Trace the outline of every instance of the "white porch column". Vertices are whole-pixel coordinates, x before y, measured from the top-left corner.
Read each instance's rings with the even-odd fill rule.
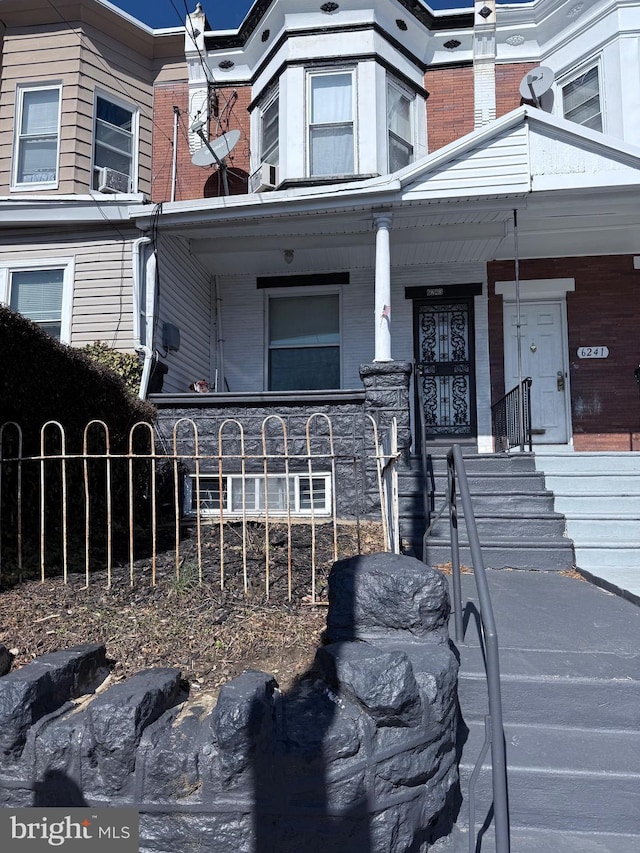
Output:
[[[391,284],[390,229],[393,216],[389,213],[374,215],[374,222],[376,230],[375,283],[375,314],[374,318],[375,326],[375,345],[374,362],[383,362],[392,361],[391,352]]]

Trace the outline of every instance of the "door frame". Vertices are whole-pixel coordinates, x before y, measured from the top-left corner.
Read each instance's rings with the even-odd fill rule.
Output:
[[[476,380],[476,337],[475,296],[482,295],[482,283],[465,285],[428,287],[405,287],[405,298],[413,300],[413,343],[414,365],[419,362],[419,320],[420,306],[426,304],[455,303],[464,303],[468,305],[469,315],[468,343],[469,349],[469,375],[470,379],[469,396],[471,410],[469,435],[463,437],[454,433],[427,439],[431,442],[442,442],[448,444],[456,440],[477,443],[478,423]],[[420,404],[418,382],[418,377],[414,369],[414,443],[417,453],[421,452]]]
[[[560,342],[562,358],[562,368],[565,376],[564,399],[566,441],[558,443],[573,444],[570,379],[570,369],[567,302],[566,294],[575,290],[575,279],[571,278],[557,279],[527,280],[520,282],[520,300],[524,303],[556,304],[560,306]],[[506,387],[507,363],[507,323],[508,311],[513,309],[516,301],[516,282],[496,282],[495,289],[497,295],[503,295],[503,360],[504,394],[508,391]],[[533,443],[544,444],[540,441],[536,442],[533,435]]]

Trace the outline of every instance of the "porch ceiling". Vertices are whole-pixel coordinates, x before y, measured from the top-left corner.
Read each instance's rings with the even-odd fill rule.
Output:
[[[244,228],[217,228],[206,237],[202,233],[190,239],[191,252],[213,273],[222,274],[320,270],[370,268],[375,265],[375,230],[371,213],[364,217],[347,219],[339,217],[307,221],[297,220],[286,223],[271,220],[262,226],[248,225]],[[397,266],[478,261],[494,257],[508,230],[506,211],[475,212],[461,211],[457,214],[451,211],[432,216],[423,216],[399,211],[394,213],[391,243],[392,264]],[[294,260],[289,266],[284,263],[284,252],[287,248],[294,251]]]

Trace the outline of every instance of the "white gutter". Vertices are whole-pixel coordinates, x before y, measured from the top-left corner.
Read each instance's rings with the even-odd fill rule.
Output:
[[[142,237],[134,242],[132,250],[133,304],[133,318],[134,344],[136,351],[143,354],[144,358],[143,369],[138,397],[142,400],[146,399],[149,382],[155,358],[154,343],[154,338],[156,306],[156,282],[157,262],[154,250],[145,258],[144,247],[151,245],[153,241],[148,237]]]

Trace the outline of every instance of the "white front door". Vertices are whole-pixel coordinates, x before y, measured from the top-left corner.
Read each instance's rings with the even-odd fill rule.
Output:
[[[570,432],[568,412],[569,391],[568,384],[565,302],[556,300],[544,301],[522,300],[521,305],[521,340],[522,378],[531,377],[531,422],[534,443],[562,444],[569,440]],[[505,369],[505,391],[507,392],[518,384],[517,315],[515,302],[504,302]]]

